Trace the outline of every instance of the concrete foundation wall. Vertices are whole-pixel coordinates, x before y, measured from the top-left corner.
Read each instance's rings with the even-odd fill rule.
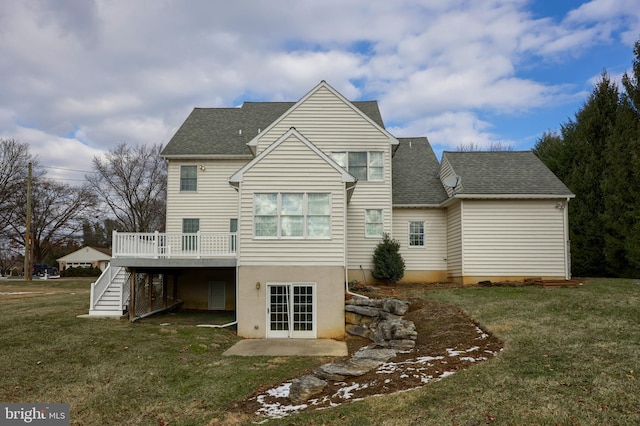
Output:
[[[527,279],[534,278],[540,278],[544,280],[563,280],[566,278],[563,276],[534,276],[530,275],[528,276],[476,276],[454,277],[450,277],[450,281],[460,284],[476,284],[483,281],[499,282],[510,281],[521,282]]]
[[[345,323],[344,314],[344,268],[340,266],[287,266],[283,267],[273,266],[240,266],[238,270],[239,278],[239,301],[237,312],[238,326],[238,335],[247,338],[266,338],[268,325],[267,318],[267,283],[315,283],[316,307],[316,322],[317,338],[344,338]]]
[[[441,282],[447,282],[448,280],[446,270],[405,270],[404,276],[398,283],[411,283],[422,282],[426,283]],[[370,269],[350,269],[348,272],[348,278],[349,282],[356,280],[362,284],[368,284],[377,285],[386,283],[379,281],[372,277]]]

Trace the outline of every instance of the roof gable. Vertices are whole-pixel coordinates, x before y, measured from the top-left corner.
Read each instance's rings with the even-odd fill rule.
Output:
[[[111,260],[111,250],[107,249],[90,247],[91,246],[86,246],[77,250],[62,257],[57,259],[57,261],[88,261],[107,260]]]
[[[181,126],[163,149],[161,155],[166,158],[253,158],[253,153],[247,144],[269,127],[278,121],[299,102],[245,102],[241,107],[233,108],[194,108]],[[346,102],[357,112],[383,130],[384,124],[376,101],[348,101],[338,94]],[[324,87],[330,87],[324,83]]]
[[[343,182],[350,183],[354,183],[358,180],[339,165],[302,135],[294,128],[292,128],[284,134],[252,160],[236,172],[229,178],[229,182],[232,186],[236,186],[243,181],[244,174],[272,152],[281,144],[292,136],[293,136],[322,159],[339,173]]]
[[[474,195],[531,196],[547,196],[570,197],[574,196],[571,192],[544,164],[532,151],[464,152],[444,152],[443,154],[443,162],[448,162],[453,172],[461,178],[460,182],[455,191],[456,196]]]
[[[272,122],[264,131],[255,136],[247,145],[254,149],[258,144],[259,140],[263,133],[267,133],[274,127],[297,109],[316,93],[323,89],[327,90],[366,121],[368,122],[387,137],[392,145],[398,145],[397,139],[386,130],[382,122],[377,106],[377,102],[373,101],[364,102],[360,102],[360,109],[355,105],[356,103],[350,101],[323,80],[297,102],[293,105],[277,119]]]

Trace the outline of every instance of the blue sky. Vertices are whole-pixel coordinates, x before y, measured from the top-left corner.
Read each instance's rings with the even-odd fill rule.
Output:
[[[460,0],[327,0],[245,1],[237,2],[198,0],[25,0],[0,4],[0,137],[27,141],[53,178],[82,180],[82,173],[62,169],[88,170],[93,157],[120,143],[167,143],[193,107],[235,107],[245,100],[296,101],[323,79],[351,100],[378,100],[387,128],[397,136],[428,136],[437,154],[471,142],[482,147],[498,142],[520,150],[531,149],[544,131],[557,129],[579,109],[604,69],[616,80],[631,67],[633,43],[640,38],[640,10],[636,0],[556,1],[496,0],[476,1]]]

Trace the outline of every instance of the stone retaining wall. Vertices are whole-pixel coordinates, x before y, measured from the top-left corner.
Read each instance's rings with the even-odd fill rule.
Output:
[[[323,391],[330,381],[343,381],[348,377],[354,377],[362,375],[378,367],[396,356],[397,351],[410,349],[414,347],[417,333],[413,322],[401,319],[407,313],[409,306],[408,302],[392,299],[374,299],[352,298],[345,303],[346,331],[350,334],[370,339],[372,343],[356,352],[351,358],[323,365],[315,369],[313,375],[307,375],[293,381],[289,393],[289,398],[296,403],[304,402],[314,395]]]

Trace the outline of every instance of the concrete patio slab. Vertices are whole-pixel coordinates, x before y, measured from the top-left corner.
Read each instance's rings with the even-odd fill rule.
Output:
[[[240,341],[223,353],[223,355],[228,356],[232,355],[239,356],[339,356],[348,356],[348,351],[346,342],[337,341],[329,339],[248,339]]]

